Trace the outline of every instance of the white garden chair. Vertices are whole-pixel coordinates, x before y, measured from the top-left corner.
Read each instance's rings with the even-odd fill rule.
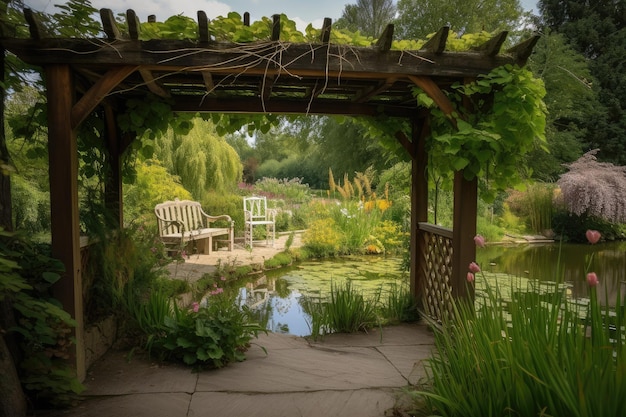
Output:
[[[255,196],[251,197],[244,197],[243,201],[245,225],[245,245],[252,248],[254,241],[254,228],[260,226],[265,227],[265,237],[266,245],[274,247],[275,233],[275,226],[276,210],[267,208],[267,201],[266,197],[260,197]]]

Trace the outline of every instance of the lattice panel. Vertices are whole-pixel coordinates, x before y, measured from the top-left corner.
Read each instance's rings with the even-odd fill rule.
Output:
[[[440,321],[452,314],[453,310],[452,287],[451,283],[452,265],[452,239],[433,233],[423,231],[420,233],[424,250],[421,254],[422,258],[419,263],[422,269],[422,285],[423,305],[426,313],[433,318]]]

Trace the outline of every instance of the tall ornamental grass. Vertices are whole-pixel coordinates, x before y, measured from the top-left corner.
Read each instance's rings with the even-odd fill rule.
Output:
[[[417,396],[426,415],[463,417],[512,416],[562,416],[575,417],[626,416],[626,346],[626,318],[622,293],[618,290],[616,305],[610,306],[608,295],[600,298],[597,293],[598,277],[592,272],[587,274],[587,282],[590,287],[590,304],[582,306],[567,298],[562,285],[555,283],[549,292],[544,284],[541,291],[513,291],[509,300],[500,299],[498,288],[487,285],[482,298],[476,300],[476,307],[468,303],[460,303],[452,316],[436,332],[436,352],[426,365],[427,384]],[[473,282],[473,275],[468,274],[468,281]]]

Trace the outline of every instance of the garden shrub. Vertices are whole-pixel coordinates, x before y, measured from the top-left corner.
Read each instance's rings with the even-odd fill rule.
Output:
[[[304,245],[309,253],[314,257],[323,257],[334,256],[338,254],[341,247],[341,243],[343,238],[333,219],[329,218],[315,220],[311,223],[307,231],[303,234],[302,239]]]
[[[13,326],[1,330],[0,338],[6,332],[17,341],[22,355],[19,359],[18,373],[23,387],[32,405],[36,407],[67,407],[78,402],[80,392],[84,389],[68,362],[73,342],[72,330],[77,324],[61,306],[60,302],[51,296],[51,286],[59,280],[64,270],[62,263],[51,257],[49,245],[35,245],[22,235],[6,232],[0,229],[0,300],[12,308],[9,313],[16,321],[12,324],[4,311],[0,323]]]
[[[599,231],[602,235],[603,239],[608,241],[622,239],[626,239],[626,234],[623,225],[615,224],[603,219],[597,217],[584,214],[579,216],[571,213],[565,210],[556,210],[552,221],[554,233],[563,240],[578,243],[586,242],[585,235],[585,231],[590,229]]]
[[[196,302],[191,309],[180,308],[174,303],[172,314],[165,317],[162,330],[151,339],[149,347],[151,354],[155,354],[163,359],[179,361],[198,369],[223,367],[234,361],[243,361],[251,340],[261,332],[266,332],[259,324],[253,321],[253,316],[246,306],[239,307],[234,296],[230,294],[216,289],[208,299],[206,306],[201,306]]]

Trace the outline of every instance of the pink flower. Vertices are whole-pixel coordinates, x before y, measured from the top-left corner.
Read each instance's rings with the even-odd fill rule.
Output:
[[[213,287],[216,288],[217,288],[218,284],[217,286],[217,283],[213,283]]]
[[[485,238],[479,234],[474,237],[475,246],[476,245],[477,247],[484,248],[485,246]]]
[[[223,281],[226,281],[226,277],[222,276],[219,278]]]
[[[591,272],[587,274],[587,281],[590,287],[594,287],[598,285],[599,281],[597,276],[595,272]]]
[[[467,275],[467,282],[472,283],[474,282],[475,278],[474,274],[472,272],[468,272]]]
[[[473,273],[477,273],[481,271],[481,270],[478,264],[474,262],[471,262],[469,265],[469,270]]]
[[[586,237],[589,242],[589,243],[594,244],[598,242],[600,240],[601,236],[600,232],[599,232],[596,230],[587,230],[586,233]]]
[[[192,305],[193,312],[197,313],[199,310],[199,303],[197,302],[193,302]]]

